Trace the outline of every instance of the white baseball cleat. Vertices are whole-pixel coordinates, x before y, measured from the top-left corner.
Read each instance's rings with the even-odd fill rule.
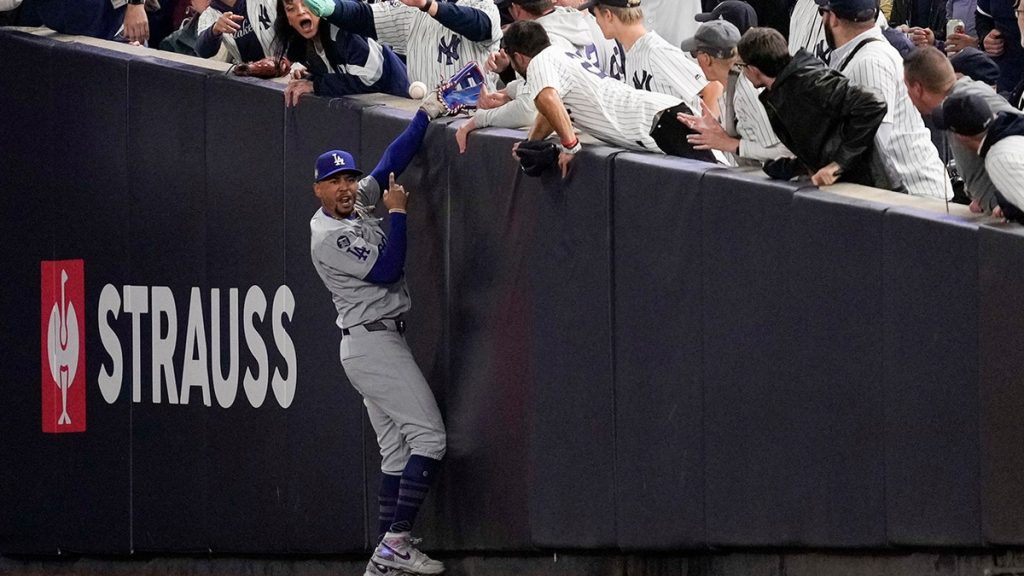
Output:
[[[423,575],[441,574],[445,569],[443,563],[432,559],[414,547],[412,543],[408,532],[396,533],[388,532],[376,549],[371,560],[371,564],[392,568]]]
[[[375,563],[372,558],[367,565],[363,576],[416,576],[403,570],[382,565]]]

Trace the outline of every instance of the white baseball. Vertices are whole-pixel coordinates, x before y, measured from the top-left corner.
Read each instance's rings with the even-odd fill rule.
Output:
[[[419,81],[415,81],[410,84],[408,91],[410,98],[418,100],[423,99],[427,94],[427,86],[423,82]]]

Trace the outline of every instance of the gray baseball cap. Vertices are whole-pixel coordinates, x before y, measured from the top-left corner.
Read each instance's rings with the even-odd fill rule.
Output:
[[[717,58],[726,58],[732,56],[741,36],[736,26],[725,20],[712,20],[701,24],[694,36],[686,39],[681,44],[681,49],[685,52],[703,51]]]

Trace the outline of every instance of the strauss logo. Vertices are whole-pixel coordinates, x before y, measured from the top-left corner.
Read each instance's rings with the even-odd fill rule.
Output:
[[[54,303],[49,316],[47,346],[50,371],[54,381],[61,391],[62,401],[62,412],[58,420],[58,425],[71,425],[71,419],[67,411],[67,399],[68,389],[74,380],[78,365],[79,349],[79,332],[78,319],[74,304],[67,301],[65,288],[68,280],[67,270],[61,269],[61,298],[59,303]]]

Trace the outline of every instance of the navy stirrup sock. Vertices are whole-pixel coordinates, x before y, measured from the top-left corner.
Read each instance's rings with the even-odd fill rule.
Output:
[[[409,532],[432,484],[438,468],[440,464],[440,460],[417,455],[412,455],[406,465],[401,478],[397,504],[393,521],[390,527],[390,532]]]

